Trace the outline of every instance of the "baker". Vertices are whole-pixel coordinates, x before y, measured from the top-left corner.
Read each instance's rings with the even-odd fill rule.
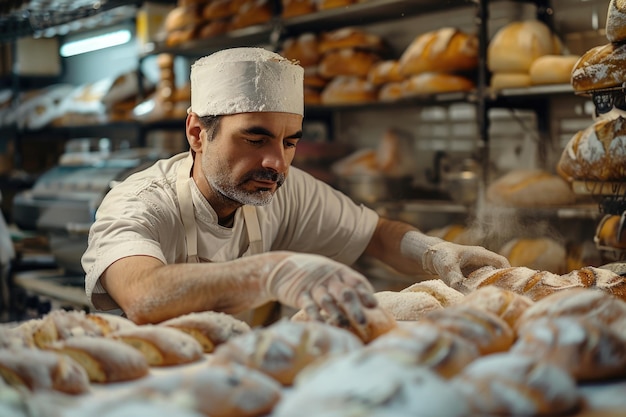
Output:
[[[407,274],[423,271],[442,277],[448,284],[463,279],[463,274],[486,265],[508,267],[508,260],[481,247],[462,246],[426,236],[411,225],[379,217],[377,213],[291,165],[301,135],[304,111],[303,67],[263,48],[232,48],[198,59],[191,67],[191,103],[186,120],[186,136],[191,149],[128,177],[108,192],[97,211],[82,262],[86,275],[86,294],[98,310],[120,309],[136,323],[153,323],[194,311],[212,310],[238,314],[275,303],[305,310],[309,317],[334,323],[366,324],[365,309],[377,307],[372,287],[366,278],[349,266],[364,252]]]

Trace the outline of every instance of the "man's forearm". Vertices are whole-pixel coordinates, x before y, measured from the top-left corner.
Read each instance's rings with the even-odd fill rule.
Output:
[[[272,299],[263,286],[264,279],[276,264],[285,257],[288,253],[275,252],[243,258],[228,262],[163,265],[159,260],[145,256],[123,258],[111,265],[101,278],[101,283],[130,319],[138,323],[156,323],[169,318],[196,311],[213,310],[235,314],[260,305]]]

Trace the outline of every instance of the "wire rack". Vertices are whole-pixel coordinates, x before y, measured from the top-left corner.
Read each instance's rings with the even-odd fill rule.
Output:
[[[131,17],[141,1],[103,0],[98,1],[88,0],[32,0],[28,1],[11,0],[0,3],[0,39],[10,39],[24,36],[47,37],[63,35],[76,30],[96,27],[100,25],[110,25],[116,20]]]

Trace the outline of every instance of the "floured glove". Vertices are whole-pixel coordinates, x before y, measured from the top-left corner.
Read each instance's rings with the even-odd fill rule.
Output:
[[[266,278],[265,285],[267,292],[274,298],[286,305],[304,310],[310,318],[321,321],[325,321],[346,328],[349,322],[358,326],[367,324],[363,308],[371,308],[377,306],[377,301],[373,294],[374,290],[366,278],[362,275],[348,266],[319,255],[303,254],[293,254],[278,263]],[[324,320],[321,314],[322,310],[329,319]]]
[[[449,242],[414,231],[410,231],[405,234],[401,242],[401,250],[402,254],[420,262],[424,271],[439,277],[450,286],[461,291],[463,290],[463,279],[472,272],[484,266],[492,266],[496,268],[503,268],[510,267],[509,261],[503,256],[490,251],[483,247],[462,245]]]

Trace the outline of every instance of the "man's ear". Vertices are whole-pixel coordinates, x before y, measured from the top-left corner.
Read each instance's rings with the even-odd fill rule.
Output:
[[[195,113],[192,112],[187,115],[186,122],[186,136],[191,149],[192,150],[197,153],[202,151],[202,142],[201,133],[203,130],[200,124],[199,116]]]

